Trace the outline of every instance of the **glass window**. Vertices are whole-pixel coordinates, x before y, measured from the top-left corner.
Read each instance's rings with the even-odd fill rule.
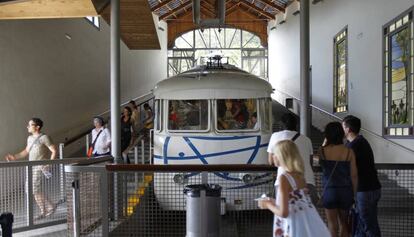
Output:
[[[263,131],[270,131],[271,129],[271,100],[270,98],[260,99],[260,110],[261,126]]]
[[[99,18],[98,16],[88,16],[86,17],[85,17],[87,21],[88,21],[98,29],[100,29],[100,25]]]
[[[414,75],[413,71],[414,59],[413,50],[414,44],[413,33],[414,29],[413,16],[413,9],[390,22],[384,29],[384,48],[384,71],[384,126],[385,135],[398,136],[413,136],[414,120]]]
[[[209,116],[208,109],[208,100],[170,100],[168,103],[168,130],[185,131],[204,131],[208,129],[208,120]]]
[[[208,28],[202,30],[198,29],[188,32],[176,38],[173,49],[168,51],[168,76],[172,76],[188,70],[193,67],[199,65],[206,65],[202,59],[213,53],[218,52],[224,57],[228,57],[228,63],[261,77],[267,78],[268,74],[267,52],[267,48],[263,47],[259,37],[249,32],[233,28]]]
[[[217,123],[216,125],[218,130],[258,130],[259,126],[257,118],[257,99],[222,99],[217,101],[216,111],[217,119]]]
[[[347,82],[348,74],[347,76],[348,58],[347,60],[348,49],[347,45],[348,43],[347,32],[347,28],[345,28],[335,36],[334,41],[334,112],[346,112],[348,109],[348,97],[347,99],[348,91]]]

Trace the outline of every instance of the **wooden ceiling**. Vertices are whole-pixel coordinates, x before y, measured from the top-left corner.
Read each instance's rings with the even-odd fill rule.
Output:
[[[285,12],[286,7],[293,1],[291,0],[226,0],[226,10],[225,27],[233,27],[250,31],[256,34],[261,38],[263,46],[267,46],[267,24],[269,20],[275,19],[276,14],[280,12]],[[192,21],[192,4],[193,0],[149,0],[150,7],[153,12],[158,15],[160,20],[165,20],[168,24],[168,47],[172,48],[176,37],[188,31],[199,28]],[[217,12],[217,0],[200,0],[200,14],[202,19],[211,19],[218,18]]]
[[[176,37],[190,30],[197,29],[192,20],[192,4],[193,0],[120,0],[120,11],[121,37],[125,44],[131,49],[160,49],[160,45],[152,14],[158,15],[160,20],[165,20],[168,24],[168,47],[171,48]],[[0,0],[0,20],[21,19],[72,18],[101,15],[109,25],[110,21],[110,0]],[[233,27],[250,31],[258,35],[261,39],[264,46],[267,46],[267,25],[268,21],[274,19],[276,14],[280,12],[284,12],[286,7],[294,0],[226,0],[226,10],[225,27]],[[217,0],[200,0],[200,13],[201,19],[211,19],[218,18],[217,13]]]
[[[66,18],[76,18],[101,15],[104,20],[109,24],[110,22],[110,0],[13,0],[0,0],[0,20],[31,19]],[[120,23],[121,37],[123,41],[129,49],[160,49],[160,45],[154,22],[153,16],[149,5],[148,0],[120,0]]]
[[[160,49],[160,45],[154,22],[154,20],[147,0],[120,0],[120,23],[121,37],[123,41],[128,47],[130,49]],[[100,14],[105,21],[110,25],[110,5],[108,5]]]
[[[13,1],[2,1],[0,4],[0,20],[21,19],[37,19],[60,18],[73,18],[89,16],[96,16],[99,9],[106,5],[107,0],[62,0],[58,1],[54,0],[17,0]]]

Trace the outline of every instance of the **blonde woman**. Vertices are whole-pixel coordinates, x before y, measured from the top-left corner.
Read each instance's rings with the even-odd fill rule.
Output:
[[[282,167],[285,171],[279,178],[276,200],[272,199],[261,200],[258,205],[262,209],[268,209],[275,214],[273,229],[273,236],[276,237],[330,237],[329,231],[317,212],[311,201],[306,188],[306,184],[304,176],[304,164],[297,147],[294,142],[288,140],[284,140],[277,143],[273,150],[273,160],[275,165]]]

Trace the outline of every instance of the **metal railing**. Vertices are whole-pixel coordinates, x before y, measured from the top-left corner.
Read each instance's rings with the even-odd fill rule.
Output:
[[[30,161],[0,162],[0,174],[2,182],[0,182],[0,208],[1,212],[9,212],[13,213],[14,217],[13,231],[16,232],[53,225],[66,222],[66,208],[65,203],[66,197],[64,165],[85,162],[85,158],[67,158],[69,159],[52,160]]]
[[[95,127],[91,126],[86,126],[87,128],[82,131],[76,135],[75,135],[68,139],[63,143],[59,143],[59,147],[63,154],[65,148],[76,143],[79,147],[81,149],[85,148],[81,155],[85,155],[87,152],[89,148],[91,142],[91,138],[90,136],[91,130]],[[140,117],[141,115],[140,120],[143,121],[144,115],[144,111],[143,106],[145,103],[149,103],[153,109],[155,104],[154,97],[151,91],[148,93],[143,95],[134,99],[133,99],[136,103],[139,111]],[[107,124],[110,124],[110,118],[109,116],[110,110],[108,110],[98,115],[102,117],[106,120]],[[121,103],[121,107],[128,105],[129,101],[122,104]]]
[[[183,194],[183,187],[188,184],[211,183],[219,184],[223,187],[221,203],[222,214],[221,223],[221,236],[232,236],[237,232],[241,236],[252,236],[254,232],[263,233],[271,233],[272,227],[272,215],[269,211],[258,210],[257,203],[253,200],[263,193],[274,193],[273,182],[276,168],[268,166],[242,165],[168,165],[127,165],[113,166],[108,164],[109,173],[103,165],[91,167],[77,166],[67,167],[68,177],[67,182],[78,183],[80,188],[74,188],[73,195],[67,198],[73,201],[72,206],[80,206],[80,212],[73,212],[70,224],[74,231],[74,236],[185,236],[185,198]],[[98,200],[94,198],[83,199],[90,192],[97,193]],[[254,178],[246,184],[241,178],[248,174]]]
[[[73,229],[74,236],[184,236],[186,222],[185,217],[186,201],[182,191],[186,184],[210,183],[217,183],[223,186],[222,199],[222,214],[220,218],[220,236],[269,236],[272,231],[272,224],[273,216],[269,211],[257,209],[257,203],[253,200],[263,193],[274,194],[273,182],[276,171],[275,167],[248,165],[124,165],[102,164],[98,166],[71,166],[66,167],[68,188],[73,183],[79,183],[67,197],[81,209],[71,209],[71,216],[68,220],[69,228]],[[414,218],[414,165],[400,164],[377,164],[380,181],[382,185],[382,195],[379,205],[379,221],[383,236],[412,236],[414,229],[412,222]],[[322,189],[320,168],[316,168],[315,173],[317,190],[321,193]],[[245,182],[242,177],[248,174],[254,178],[249,182]],[[325,218],[323,209],[318,209],[320,215]],[[223,177],[227,178],[227,182],[223,182]]]
[[[385,138],[382,136],[374,132],[364,128],[361,128],[361,132],[368,140],[372,142],[371,146],[372,145],[376,145],[377,148],[393,146],[392,147],[401,151],[407,154],[407,156],[414,156],[414,150],[393,141]],[[311,104],[310,106],[312,110],[312,125],[322,131],[327,123],[334,121],[342,121],[343,118],[339,116],[329,112],[315,105]],[[281,100],[288,98],[292,98],[296,102],[296,106],[300,106],[300,99],[285,92],[278,90],[276,91],[280,94],[278,99]]]

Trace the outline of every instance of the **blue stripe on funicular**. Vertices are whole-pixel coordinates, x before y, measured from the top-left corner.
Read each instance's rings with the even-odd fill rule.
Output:
[[[242,152],[250,150],[255,149],[256,146],[253,146],[249,147],[240,149],[222,152],[206,154],[202,156],[205,158],[216,157],[220,156],[225,155]],[[199,159],[199,157],[197,156],[186,156],[188,157],[182,156],[184,157],[178,156],[169,156],[167,157],[158,155],[154,155],[154,158],[157,159],[163,159],[167,158],[169,160],[186,160]],[[268,145],[267,143],[259,146],[259,148],[267,147]],[[164,145],[164,151],[165,149],[165,143]],[[164,153],[165,154],[166,154],[165,150]],[[168,137],[166,140],[167,141]]]
[[[197,156],[198,160],[199,158],[200,160],[203,164],[208,164],[208,163],[205,159],[204,157],[193,144],[189,139],[188,137],[183,137],[183,138],[194,152]]]
[[[228,173],[223,173],[223,174],[218,172],[214,172],[215,175],[219,177],[227,180],[236,181],[243,181],[239,178],[235,178],[228,176]]]
[[[256,155],[257,154],[260,147],[261,137],[259,136],[257,136],[256,145],[254,148],[254,150],[249,160],[248,160],[247,164],[251,164],[254,159],[255,159]]]
[[[187,138],[202,140],[220,140],[218,141],[225,140],[238,140],[251,138],[258,137],[256,136],[239,136],[223,137],[203,137],[195,136],[193,137],[191,136]]]

